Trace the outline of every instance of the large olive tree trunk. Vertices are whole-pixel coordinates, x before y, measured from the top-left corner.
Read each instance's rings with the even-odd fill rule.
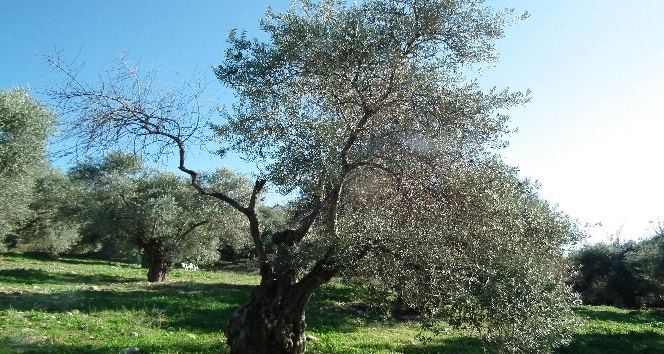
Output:
[[[298,281],[294,281],[294,278],[283,274],[275,275],[272,266],[265,261],[261,267],[262,282],[253,290],[250,301],[234,313],[225,332],[227,343],[231,346],[231,354],[300,354],[306,352],[305,317],[305,311],[312,293],[321,285],[329,281],[335,272],[331,269],[326,268],[323,262],[319,262],[308,274]]]
[[[149,282],[162,282],[166,281],[172,269],[173,265],[172,261],[166,259],[164,249],[158,245],[151,244],[144,248],[142,260],[143,266],[147,267],[148,271],[147,276]]]

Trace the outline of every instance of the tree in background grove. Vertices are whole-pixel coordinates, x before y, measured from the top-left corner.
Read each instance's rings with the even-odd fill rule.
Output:
[[[15,235],[16,230],[30,215],[29,207],[33,194],[34,181],[47,169],[46,154],[47,138],[55,121],[55,116],[40,103],[30,97],[27,91],[18,88],[7,91],[0,91],[0,242],[0,249],[4,249],[6,236]]]
[[[572,278],[574,290],[579,293],[584,304],[591,305],[609,305],[619,307],[637,308],[648,307],[664,307],[664,228],[659,224],[650,237],[637,241],[602,243],[586,245],[572,253],[569,257],[569,261],[576,271]]]
[[[119,144],[141,148],[176,148],[179,169],[190,177],[190,184],[202,195],[224,202],[247,220],[246,234],[259,260],[261,280],[248,301],[231,318],[225,334],[232,353],[302,353],[306,350],[305,311],[311,295],[322,285],[339,276],[374,278],[422,313],[424,321],[434,329],[439,321],[471,327],[498,350],[510,352],[548,352],[569,340],[574,319],[570,310],[575,298],[564,282],[563,248],[580,236],[573,222],[538,197],[534,185],[516,178],[516,170],[502,163],[493,152],[504,144],[508,118],[500,112],[528,101],[527,94],[494,89],[482,90],[468,74],[474,66],[497,60],[492,43],[503,35],[503,27],[521,19],[509,11],[497,11],[476,0],[369,0],[361,2],[301,0],[283,14],[268,12],[260,27],[269,35],[265,43],[231,30],[226,58],[214,71],[219,80],[234,90],[237,100],[213,126],[224,151],[235,151],[259,166],[258,177],[247,195],[206,184],[200,173],[187,167],[187,147],[200,141],[209,117],[201,110],[199,90],[160,91],[136,69],[124,64],[119,77],[112,72],[99,86],[80,83],[56,57],[50,60],[71,79],[54,93],[68,113],[72,136],[78,136],[81,146],[96,149]],[[270,242],[276,253],[269,254],[258,202],[267,185],[297,197],[293,227],[271,233]]]
[[[87,203],[86,224],[83,230],[84,238],[88,243],[96,243],[116,250],[141,251],[143,263],[148,269],[148,281],[157,282],[166,280],[176,262],[193,262],[201,265],[219,259],[219,244],[226,234],[221,234],[217,224],[223,224],[229,217],[230,208],[226,205],[204,197],[192,189],[185,178],[166,172],[151,171],[143,167],[135,156],[115,152],[100,161],[90,161],[79,165],[69,172],[72,178],[87,185],[90,191]],[[219,184],[239,195],[251,190],[250,185],[244,178],[226,169],[222,169],[205,177],[205,184]],[[239,228],[245,220],[239,220]]]
[[[58,170],[49,168],[45,173],[36,180],[32,200],[29,205],[30,213],[27,220],[21,228],[17,230],[17,237],[23,249],[46,253],[53,256],[73,250],[80,240],[80,229],[82,221],[79,216],[83,207],[80,197],[82,192],[68,177]]]

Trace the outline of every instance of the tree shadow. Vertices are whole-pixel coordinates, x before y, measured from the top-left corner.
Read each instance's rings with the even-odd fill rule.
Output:
[[[454,338],[447,338],[430,342],[426,342],[418,344],[409,345],[401,348],[397,351],[404,354],[427,354],[431,353],[448,354],[481,354],[485,352],[482,342],[478,338],[470,337],[456,337]]]
[[[3,353],[10,353],[41,354],[45,353],[76,354],[82,353],[95,354],[122,353],[124,349],[133,348],[138,348],[140,353],[228,353],[229,347],[222,342],[204,344],[184,344],[180,343],[158,344],[142,344],[136,345],[130,340],[123,346],[95,345],[54,344],[47,341],[34,343],[28,342],[23,342],[19,339],[7,337],[0,338],[0,346],[4,346],[5,351],[0,350]]]
[[[664,335],[661,330],[664,325],[664,311],[660,309],[638,310],[618,310],[614,308],[599,306],[585,306],[576,308],[574,312],[588,322],[599,321],[605,329],[594,330],[590,333],[581,333],[574,336],[573,341],[570,345],[557,349],[555,353],[585,353],[594,354],[607,353],[611,354],[626,353],[638,353],[645,354],[664,353]],[[653,329],[643,328],[651,325]]]
[[[92,259],[70,258],[66,256],[50,256],[46,254],[37,252],[26,252],[22,253],[6,252],[1,254],[3,258],[17,262],[21,262],[27,259],[36,261],[54,263],[65,263],[75,265],[93,265],[110,266],[108,265],[133,268],[137,266],[129,263],[115,262],[106,260]]]
[[[117,283],[121,283],[136,282],[144,280],[144,278],[132,277],[124,277],[99,274],[91,274],[87,275],[68,273],[61,273],[49,272],[38,269],[14,268],[16,269],[0,269],[0,283],[9,284],[25,285],[48,284],[64,284],[68,283],[75,284],[93,284],[97,285]]]
[[[626,353],[639,354],[657,354],[664,353],[664,335],[651,331],[643,331],[637,332],[634,331],[626,333],[604,334],[591,333],[589,334],[576,335],[573,342],[568,346],[557,349],[554,353],[573,353],[596,354],[622,354]]]
[[[646,323],[650,323],[654,321],[660,322],[664,322],[664,310],[660,309],[634,310],[630,310],[618,311],[614,308],[610,308],[587,306],[575,308],[575,313],[580,316],[586,319],[607,322],[615,322],[625,324],[637,325]]]
[[[103,290],[85,289],[44,293],[28,293],[22,292],[0,293],[0,310],[12,309],[18,311],[39,310],[52,313],[81,312],[87,314],[104,311],[140,311],[159,314],[164,320],[163,326],[208,332],[223,331],[234,311],[247,301],[253,286],[228,284],[201,284],[190,282],[175,283],[152,285],[148,284],[142,289],[125,291],[121,289]]]

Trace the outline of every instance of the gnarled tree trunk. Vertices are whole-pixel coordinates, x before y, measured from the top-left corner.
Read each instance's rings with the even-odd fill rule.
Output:
[[[305,317],[305,311],[312,293],[321,285],[329,281],[335,272],[326,268],[320,263],[316,265],[310,273],[297,282],[292,278],[283,275],[275,277],[273,270],[269,263],[264,262],[261,267],[262,281],[253,292],[250,301],[235,312],[225,332],[227,342],[231,347],[231,354],[300,354],[306,352]]]
[[[148,276],[148,282],[162,282],[166,281],[172,269],[173,264],[172,261],[165,259],[165,253],[162,247],[157,244],[150,244],[144,248],[144,253],[142,259],[143,265],[148,267],[147,278]]]

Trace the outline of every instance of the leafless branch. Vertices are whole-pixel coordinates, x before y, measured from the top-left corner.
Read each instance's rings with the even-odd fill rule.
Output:
[[[60,111],[67,120],[65,135],[76,140],[75,152],[98,153],[114,148],[125,150],[131,147],[136,153],[160,156],[166,151],[176,148],[178,156],[178,169],[190,176],[191,184],[200,194],[216,198],[226,203],[243,214],[249,219],[251,236],[262,261],[268,261],[263,243],[260,238],[260,229],[256,209],[256,202],[265,185],[265,180],[257,180],[252,194],[246,206],[225,192],[211,189],[200,183],[198,172],[186,166],[186,152],[189,145],[205,141],[209,115],[204,111],[201,99],[205,85],[189,83],[186,90],[157,89],[155,83],[155,71],[150,71],[145,75],[141,75],[138,68],[130,64],[127,60],[120,58],[116,67],[106,72],[94,87],[79,80],[70,65],[65,65],[58,55],[46,57],[47,61],[65,77],[65,81],[49,94],[57,100]]]

